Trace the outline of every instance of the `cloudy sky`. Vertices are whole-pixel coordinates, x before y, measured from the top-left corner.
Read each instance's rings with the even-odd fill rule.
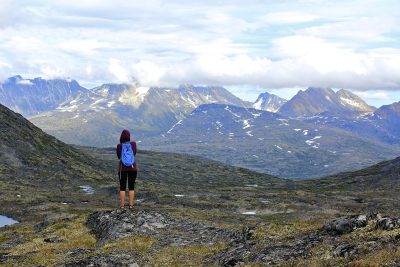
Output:
[[[70,77],[89,87],[106,82],[129,82],[136,80],[146,86],[175,86],[182,83],[224,85],[236,94],[248,100],[254,100],[259,92],[269,91],[288,98],[299,89],[312,86],[352,89],[372,104],[379,105],[400,100],[400,27],[400,5],[398,0],[280,0],[212,0],[192,1],[178,0],[163,1],[159,0],[134,1],[118,0],[17,0],[0,0],[0,79],[19,74],[28,78],[40,76],[48,78],[59,77]]]

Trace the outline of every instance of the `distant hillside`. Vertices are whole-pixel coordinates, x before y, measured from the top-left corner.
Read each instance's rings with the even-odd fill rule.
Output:
[[[287,102],[279,109],[279,113],[286,116],[295,117],[303,117],[315,115],[323,112],[340,113],[345,114],[355,112],[360,112],[362,113],[374,111],[375,108],[368,105],[359,97],[349,91],[342,89],[335,93],[331,88],[315,88],[311,87],[304,91],[300,90],[294,97]]]
[[[5,179],[20,180],[26,180],[31,183],[41,184],[46,183],[63,185],[74,180],[81,180],[102,179],[102,167],[97,165],[95,160],[91,157],[80,152],[68,145],[45,133],[20,115],[15,113],[2,105],[0,105],[0,174],[1,180]]]
[[[360,114],[361,113],[347,113],[349,114],[324,112],[313,116],[302,118],[303,121],[317,125],[325,125],[342,129],[350,132],[359,136],[367,137],[385,143],[393,145],[400,145],[400,102],[389,105],[385,105],[372,112]]]
[[[73,99],[79,94],[87,92],[87,89],[83,88],[74,80],[68,80],[58,79],[46,80],[41,78],[29,79],[23,79],[20,75],[9,78],[2,83],[0,83],[0,103],[15,111],[24,115],[25,116],[31,116],[39,113],[56,109],[60,104],[69,99]]]
[[[334,190],[364,191],[367,190],[400,190],[400,157],[394,158],[396,159],[381,162],[375,165],[359,170],[352,172],[345,172],[332,175],[313,180],[309,180],[304,182],[305,185]]]
[[[250,109],[218,104],[207,104],[199,107],[164,133],[162,137],[143,139],[140,145],[148,149],[191,154],[217,160],[232,165],[240,166],[282,177],[295,178],[303,178],[320,176],[346,170],[353,170],[368,166],[383,160],[392,158],[399,154],[399,149],[357,136],[342,130],[324,126],[305,123],[295,119],[288,119],[278,114],[254,109]]]

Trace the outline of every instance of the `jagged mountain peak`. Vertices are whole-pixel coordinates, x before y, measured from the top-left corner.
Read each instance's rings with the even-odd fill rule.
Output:
[[[341,89],[335,93],[340,103],[344,106],[350,109],[358,110],[368,112],[374,111],[377,108],[368,105],[365,101],[360,98],[360,97],[348,90],[342,89]]]
[[[308,89],[304,91],[300,90],[294,97],[283,105],[279,111],[284,115],[293,117],[312,116],[320,113],[327,112],[339,114],[341,113],[358,112],[363,113],[372,111],[375,109],[364,102],[362,99],[350,91],[342,89],[337,92],[330,88],[309,87]]]
[[[53,79],[49,80],[41,78],[25,79],[19,75],[15,76],[11,77],[2,83],[0,83],[0,99],[1,103],[9,108],[26,116],[32,116],[42,112],[56,109],[59,105],[69,99],[74,98],[81,93],[89,90],[79,85],[77,81],[70,79]]]
[[[256,109],[263,110],[271,112],[277,112],[282,105],[288,101],[276,95],[266,92],[260,94],[257,99],[253,104],[252,106]]]

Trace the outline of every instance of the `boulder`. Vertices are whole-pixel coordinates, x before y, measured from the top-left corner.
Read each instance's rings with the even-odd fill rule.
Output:
[[[349,233],[355,230],[355,229],[367,226],[368,222],[371,218],[371,216],[365,215],[360,215],[356,216],[347,216],[338,218],[324,225],[323,230],[333,235],[340,235],[344,234]]]
[[[391,230],[395,229],[400,228],[400,218],[394,218],[384,217],[378,216],[376,222],[376,228],[378,229],[387,230]]]

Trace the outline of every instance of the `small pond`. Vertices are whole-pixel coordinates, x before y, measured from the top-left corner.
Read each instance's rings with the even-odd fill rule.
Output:
[[[19,222],[17,221],[16,221],[8,217],[1,215],[0,216],[0,227],[6,226],[7,225],[11,225]]]
[[[256,211],[246,211],[244,212],[240,213],[243,215],[256,215]]]
[[[95,190],[89,185],[81,185],[80,187],[86,194],[93,195],[95,192]]]

